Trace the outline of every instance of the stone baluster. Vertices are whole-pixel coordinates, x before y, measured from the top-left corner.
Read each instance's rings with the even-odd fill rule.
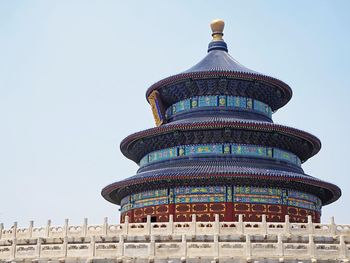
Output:
[[[267,235],[267,223],[266,216],[264,213],[262,216],[262,229],[263,235]]]
[[[90,241],[89,254],[90,259],[91,258],[94,258],[95,256],[95,236],[91,236],[90,239],[91,237]]]
[[[214,234],[216,235],[220,234],[220,221],[219,214],[215,214],[214,230]]]
[[[108,217],[106,217],[104,218],[103,229],[103,235],[106,236],[108,235]]]
[[[149,252],[149,256],[153,258],[155,255],[155,236],[153,235],[151,235],[150,240]]]
[[[34,221],[32,220],[29,222],[28,233],[29,238],[32,238],[33,234]]]
[[[146,222],[146,235],[151,235],[152,228],[151,223],[151,215],[147,215]]]
[[[36,251],[36,257],[39,259],[41,255],[41,248],[42,242],[42,238],[39,237],[37,240]]]
[[[278,256],[282,257],[283,259],[284,253],[283,237],[282,234],[278,234],[277,249]]]
[[[173,235],[174,233],[174,223],[173,214],[171,214],[169,215],[168,230],[168,234],[169,234]]]
[[[197,231],[197,226],[196,221],[197,223],[196,218],[196,214],[192,214],[192,218],[191,229],[191,234],[195,236]]]
[[[252,253],[251,249],[252,251],[251,242],[250,235],[248,234],[246,235],[245,250],[245,254],[247,258],[247,262],[251,257]]]
[[[130,216],[126,215],[124,220],[123,233],[124,235],[128,235],[129,231],[129,217]]]
[[[346,245],[344,235],[340,235],[339,240],[339,258],[342,259],[349,259],[348,256],[348,249]]]
[[[14,224],[12,228],[12,232],[13,230],[12,235],[13,239],[16,239],[17,235],[17,233],[18,223],[16,222],[14,222]]]
[[[290,235],[290,229],[291,231],[290,226],[290,222],[289,215],[285,215],[284,231],[284,232],[286,235]]]
[[[11,248],[11,261],[13,261],[16,257],[16,253],[17,239],[15,238],[13,238]]]
[[[124,255],[124,235],[120,235],[119,238],[119,243],[118,252],[118,256],[123,257]]]
[[[308,215],[307,220],[307,226],[308,234],[314,234],[314,228],[312,220],[312,216],[310,215]]]
[[[84,221],[82,227],[82,233],[83,237],[86,237],[87,236],[88,220],[87,218],[84,218]]]
[[[65,219],[64,228],[63,227],[64,232],[63,230],[64,234],[63,232],[64,237],[67,237],[68,236],[69,228],[69,219]]]
[[[238,227],[238,230],[243,236],[244,232],[244,227],[243,220],[243,216],[244,215],[240,214],[238,216],[238,225],[237,223]]]
[[[212,256],[216,257],[219,257],[219,236],[220,235],[216,234],[214,236],[214,245],[213,243],[214,247],[214,255]]]
[[[315,246],[314,239],[312,234],[309,235],[308,251],[308,255],[310,256],[311,260],[315,258]]]
[[[51,225],[51,221],[50,218],[47,222],[47,223],[45,231],[45,237],[48,237],[46,238],[50,237],[50,231]]]
[[[187,241],[186,236],[184,233],[182,236],[181,246],[182,244],[182,254],[185,259],[187,258]]]
[[[63,240],[63,247],[62,245],[63,249],[63,255],[65,259],[67,257],[68,247],[68,236],[65,236]]]
[[[4,228],[4,224],[2,222],[0,225],[0,241],[2,238]]]
[[[330,234],[334,236],[336,236],[336,230],[337,232],[336,227],[335,220],[333,216],[331,218],[331,222],[329,226]]]

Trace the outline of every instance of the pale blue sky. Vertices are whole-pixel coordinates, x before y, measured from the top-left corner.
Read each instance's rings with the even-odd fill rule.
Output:
[[[0,167],[1,185],[0,220],[7,228],[15,221],[24,226],[32,219],[41,226],[50,218],[54,224],[62,224],[65,217],[72,219],[72,223],[79,223],[87,216],[92,223],[100,223],[106,215],[112,223],[120,221],[117,207],[104,200],[99,193],[106,184],[132,176],[138,167],[119,152],[119,142],[130,133],[154,126],[151,111],[144,94],[149,86],[160,79],[187,69],[196,63],[205,55],[210,36],[209,22],[216,17],[226,20],[225,37],[231,55],[248,68],[282,79],[292,87],[294,93],[292,101],[274,115],[274,122],[306,130],[318,136],[323,143],[321,152],[302,166],[306,173],[334,183],[342,188],[343,196],[334,204],[324,207],[322,221],[327,222],[332,214],[339,223],[350,223],[350,186],[348,169],[350,148],[349,135],[349,93],[350,1],[344,1],[127,1],[0,1]]]

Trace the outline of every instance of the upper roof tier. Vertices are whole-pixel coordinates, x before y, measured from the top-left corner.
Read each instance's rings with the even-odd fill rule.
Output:
[[[224,22],[221,20],[214,20],[211,25],[213,38],[208,47],[208,53],[199,63],[187,70],[179,74],[168,77],[159,81],[151,86],[146,93],[147,100],[152,104],[152,99],[154,99],[154,94],[157,90],[157,102],[164,111],[176,103],[180,101],[198,96],[223,95],[244,97],[256,100],[267,104],[273,112],[285,105],[292,98],[292,90],[287,84],[275,78],[260,73],[250,69],[242,65],[229,55],[226,42],[222,39],[223,34]]]

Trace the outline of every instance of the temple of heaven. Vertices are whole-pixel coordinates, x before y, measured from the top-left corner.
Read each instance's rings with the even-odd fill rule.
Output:
[[[306,222],[309,214],[314,222],[320,222],[321,210],[322,206],[332,203],[340,197],[342,191],[335,185],[305,174],[301,164],[320,151],[321,143],[317,137],[301,130],[272,123],[272,114],[285,105],[292,97],[292,90],[287,84],[277,79],[247,68],[239,63],[229,55],[227,45],[223,39],[224,21],[215,19],[211,24],[213,38],[208,47],[208,53],[198,64],[183,72],[158,81],[147,90],[146,97],[151,106],[157,127],[132,134],[123,140],[120,147],[123,154],[140,166],[137,174],[126,179],[106,186],[102,191],[103,198],[120,206],[122,223],[128,215],[129,222],[144,222],[149,215],[152,222],[167,222],[171,214],[174,221],[189,222],[195,214],[197,221],[214,221],[217,213],[221,221],[236,221],[241,214],[244,221],[260,221],[264,213],[268,222],[282,222],[288,214],[290,222]]]

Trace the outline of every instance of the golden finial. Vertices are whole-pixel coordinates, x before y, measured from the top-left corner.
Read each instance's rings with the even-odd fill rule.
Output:
[[[211,41],[222,41],[223,39],[223,32],[225,24],[223,20],[221,19],[216,19],[212,21],[210,25],[211,27],[213,40]]]

